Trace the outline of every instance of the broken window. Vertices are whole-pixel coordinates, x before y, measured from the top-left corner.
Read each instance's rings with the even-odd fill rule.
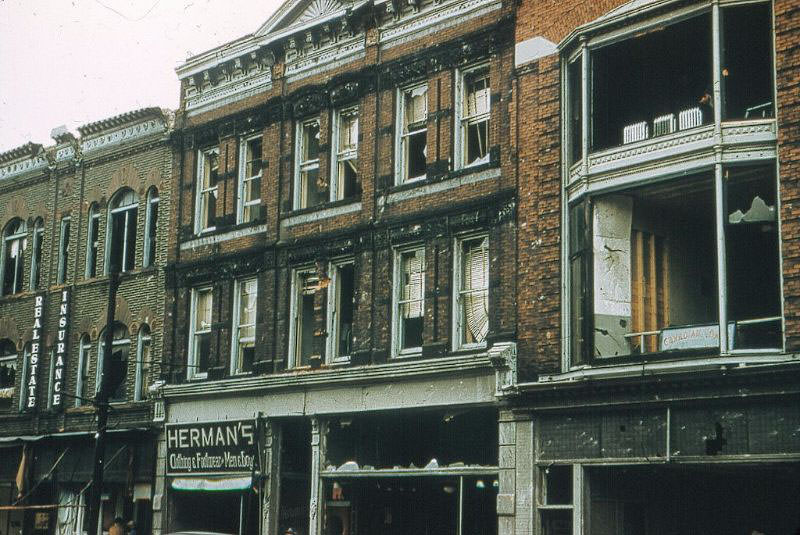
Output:
[[[130,271],[134,268],[137,231],[138,199],[136,194],[130,189],[125,189],[116,193],[109,204],[109,228],[107,254],[106,273],[113,273]]]
[[[397,160],[398,160],[398,183],[421,179],[425,178],[427,165],[427,83],[399,91],[398,116],[399,132]]]
[[[68,215],[62,218],[60,226],[60,231],[59,252],[57,278],[57,284],[64,284],[66,281],[69,257],[70,225],[71,219]]]
[[[319,157],[320,127],[318,119],[297,124],[298,128],[296,148],[297,154],[295,177],[295,210],[314,206],[322,203],[326,200],[324,193],[327,188],[326,180],[319,174]]]
[[[482,66],[469,70],[463,74],[461,93],[460,112],[460,136],[461,166],[469,166],[489,162],[488,142],[490,111],[490,83],[488,66]]]
[[[231,374],[251,372],[254,360],[257,299],[257,278],[250,278],[235,282],[233,316],[233,341]]]
[[[239,177],[239,190],[238,195],[239,203],[237,217],[237,223],[247,223],[259,220],[261,216],[261,179],[263,166],[262,153],[262,139],[260,135],[242,141],[241,147]]]
[[[361,192],[360,179],[358,175],[358,147],[359,133],[358,108],[351,108],[346,110],[340,111],[335,114],[335,130],[333,135],[334,145],[332,151],[332,157],[334,173],[333,188],[331,200],[337,200],[360,197]]]
[[[43,221],[38,217],[34,225],[33,240],[33,251],[31,263],[30,288],[34,290],[38,289],[40,285],[41,271],[42,252],[44,233]]]
[[[86,265],[85,270],[85,278],[94,278],[97,274],[97,258],[99,247],[99,236],[100,214],[98,207],[96,203],[92,203],[89,209],[87,231]]]
[[[130,347],[130,338],[127,327],[120,323],[116,323],[113,328],[113,335],[111,357],[106,368],[107,378],[103,378],[104,361],[106,357],[106,335],[104,330],[101,334],[98,341],[98,358],[96,374],[96,389],[98,393],[101,386],[108,389],[108,399],[112,402],[120,402],[125,401],[126,393],[126,380]]]
[[[574,164],[582,158],[582,122],[583,118],[582,73],[582,64],[581,57],[579,54],[578,58],[569,63],[567,67],[567,90],[569,102],[568,112],[569,111],[568,125],[569,133],[569,155],[568,160],[570,165]]]
[[[211,346],[211,333],[213,298],[213,291],[211,287],[192,289],[190,317],[189,349],[187,375],[189,379],[206,377],[210,362]]]
[[[25,260],[25,252],[27,248],[27,225],[22,219],[15,219],[7,225],[4,232],[2,245],[3,249],[2,261],[3,277],[2,295],[11,295],[22,291],[23,283]]]
[[[83,334],[80,339],[79,344],[79,353],[78,368],[76,376],[75,401],[75,407],[85,405],[89,384],[89,371],[91,363],[91,341],[88,334]]]
[[[488,288],[489,266],[488,236],[477,236],[457,240],[457,260],[456,285],[457,289],[456,300],[456,337],[457,343],[456,348],[480,345],[484,343],[489,330],[488,313]]]
[[[668,351],[695,352],[725,352],[740,349],[774,349],[782,347],[776,181],[774,165],[725,167],[721,169],[724,213],[723,229],[717,227],[714,173],[702,173],[683,179],[589,198],[586,218],[580,205],[570,210],[571,330],[574,363],[591,356],[599,358]],[[717,236],[723,236],[726,255],[722,276],[717,277]],[[725,330],[728,346],[721,345],[719,309],[726,310],[727,324]],[[585,224],[589,225],[591,240],[583,239]],[[584,343],[584,339],[593,346],[590,352]],[[590,321],[589,335],[583,322]]]
[[[148,388],[150,384],[151,358],[151,346],[152,339],[149,326],[143,323],[139,330],[137,344],[136,376],[135,379],[135,392],[134,401],[142,401],[148,399]]]
[[[15,389],[15,384],[17,368],[17,349],[14,343],[8,339],[0,340],[0,409],[6,409],[10,408]]]
[[[723,118],[727,120],[754,119],[768,117],[774,117],[773,58],[772,18],[771,3],[766,2],[736,6],[721,8],[722,26],[722,74]]]
[[[572,535],[573,499],[573,467],[569,465],[550,465],[539,470],[538,501],[537,507],[541,520],[542,527],[541,532],[545,535]]]
[[[195,213],[195,233],[213,230],[216,222],[216,203],[218,194],[219,164],[219,148],[213,148],[199,152],[199,160],[197,170],[196,200]]]
[[[394,317],[395,355],[420,352],[422,346],[424,319],[424,297],[425,253],[424,248],[417,248],[409,250],[397,251],[395,257],[395,300]]]
[[[352,260],[347,260],[333,263],[330,270],[332,275],[331,284],[328,289],[329,295],[330,324],[329,328],[330,338],[330,344],[329,353],[331,361],[346,360],[351,354],[353,343],[353,325],[355,304],[354,275],[354,264]]]
[[[151,187],[148,192],[147,196],[147,200],[145,230],[145,238],[143,258],[143,267],[149,267],[153,265],[155,261],[156,251],[156,239],[158,220],[159,192],[155,187]]]
[[[699,126],[713,122],[712,75],[712,44],[711,15],[707,13],[676,23],[658,26],[639,33],[632,37],[591,51],[592,78],[591,85],[592,132],[591,147],[595,151]],[[578,102],[572,97],[570,101],[574,107]],[[570,110],[570,117],[574,117],[577,112]],[[745,34],[735,36],[741,40]]]
[[[306,366],[310,364],[310,358],[314,353],[314,326],[315,322],[314,305],[314,298],[319,285],[319,279],[314,268],[295,270],[293,285],[293,317],[291,343],[294,366]]]

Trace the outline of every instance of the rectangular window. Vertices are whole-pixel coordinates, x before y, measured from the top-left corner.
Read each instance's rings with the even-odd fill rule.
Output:
[[[30,284],[31,291],[39,288],[40,284],[41,272],[42,250],[43,246],[44,230],[43,224],[41,220],[37,220],[34,227],[33,242],[33,250],[31,267]]]
[[[219,164],[219,148],[214,148],[199,152],[199,161],[197,171],[195,218],[195,233],[213,230],[216,222],[216,203],[218,194]]]
[[[358,174],[358,142],[359,136],[358,107],[335,112],[334,122],[335,128],[332,137],[332,170],[333,174],[331,196],[331,201],[360,197],[361,191],[360,182]]]
[[[96,206],[93,203],[89,213],[87,243],[86,269],[85,274],[86,278],[91,278],[96,277],[97,259],[99,244],[99,232],[100,214]]]
[[[331,282],[328,287],[329,333],[329,345],[328,350],[329,360],[333,362],[347,360],[352,352],[353,338],[353,325],[355,306],[355,290],[354,263],[351,259],[332,263],[329,272],[331,276]]]
[[[423,337],[424,315],[424,304],[425,252],[423,247],[407,250],[400,250],[395,252],[394,303],[393,339],[394,347],[393,356],[417,353],[421,351]]]
[[[425,178],[427,167],[427,115],[428,111],[427,92],[428,88],[427,83],[413,87],[399,90],[397,117],[398,131],[396,152],[397,170],[397,184]]]
[[[211,351],[211,333],[213,298],[213,291],[211,287],[193,289],[191,299],[189,345],[188,364],[187,375],[189,379],[205,378],[209,367]]]
[[[238,223],[247,223],[259,220],[261,216],[261,189],[262,165],[262,136],[242,140],[240,150],[239,182],[237,220]]]
[[[257,303],[257,278],[251,278],[235,282],[234,295],[232,331],[233,335],[232,350],[231,374],[251,372],[254,359]]]
[[[573,488],[575,484],[573,480],[573,467],[569,465],[553,465],[539,470],[538,501],[537,507],[541,521],[541,533],[548,535],[573,535]]]
[[[319,166],[319,153],[320,131],[319,120],[315,119],[310,121],[299,123],[297,127],[294,206],[296,210],[322,204],[325,200],[324,190],[328,189],[324,180],[320,181]]]
[[[152,337],[149,329],[146,325],[141,327],[138,337],[134,401],[142,401],[148,399],[148,388],[150,384],[151,358],[151,347]]]
[[[583,109],[582,86],[582,62],[580,54],[576,59],[569,63],[567,69],[567,93],[569,101],[568,113],[569,143],[568,149],[569,155],[569,165],[576,164],[582,157],[582,129]]]
[[[306,366],[310,364],[310,358],[314,353],[314,325],[315,321],[314,306],[314,298],[319,285],[319,280],[316,272],[313,268],[294,270],[292,309],[291,342],[291,360],[294,366]]]
[[[58,261],[57,284],[64,284],[66,280],[69,257],[70,225],[72,219],[69,216],[62,218],[60,228],[59,255]]]
[[[472,347],[485,345],[486,336],[488,332],[488,287],[489,265],[488,236],[477,236],[457,240],[455,284],[457,291],[455,297],[456,308],[455,338],[456,344],[455,349]]]
[[[76,391],[75,407],[84,405],[86,402],[85,397],[85,393],[89,391],[89,371],[91,356],[91,343],[88,335],[83,335],[80,340],[79,345],[79,358],[75,393]]]
[[[489,133],[490,107],[490,82],[488,66],[482,66],[465,71],[462,76],[460,96],[461,100],[458,104],[460,125],[457,149],[461,153],[460,164],[463,167],[485,163],[489,161],[488,139]]]
[[[158,191],[153,188],[148,193],[147,201],[146,216],[145,240],[144,244],[143,267],[150,267],[155,263],[157,230],[158,225],[159,201],[159,196]]]
[[[3,256],[3,280],[2,295],[11,295],[22,291],[24,272],[25,252],[27,248],[27,227],[25,223],[20,220],[17,220],[7,225],[3,242],[4,255]]]

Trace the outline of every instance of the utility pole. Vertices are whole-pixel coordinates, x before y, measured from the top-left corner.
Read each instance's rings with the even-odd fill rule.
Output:
[[[94,401],[97,418],[97,426],[94,456],[93,473],[88,504],[88,509],[84,528],[87,533],[94,535],[98,532],[99,513],[101,504],[105,455],[105,442],[108,414],[108,403],[110,396],[109,379],[110,363],[112,358],[116,295],[119,282],[119,272],[112,264],[109,271],[108,302],[103,344],[103,357],[101,365],[100,384],[97,390]]]

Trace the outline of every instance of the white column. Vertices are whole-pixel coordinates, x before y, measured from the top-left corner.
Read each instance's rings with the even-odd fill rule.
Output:
[[[324,502],[324,494],[320,474],[325,456],[326,446],[327,422],[317,417],[313,417],[311,421],[312,426],[311,441],[311,467],[310,474],[311,494],[309,506],[309,535],[322,535],[322,521]]]

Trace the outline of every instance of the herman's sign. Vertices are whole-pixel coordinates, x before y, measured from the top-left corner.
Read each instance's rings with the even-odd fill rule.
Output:
[[[183,424],[166,424],[167,444],[167,473],[172,475],[185,474],[221,474],[250,473],[253,469],[253,465],[256,453],[256,443],[255,439],[256,427],[254,420],[236,420],[230,421]]]

